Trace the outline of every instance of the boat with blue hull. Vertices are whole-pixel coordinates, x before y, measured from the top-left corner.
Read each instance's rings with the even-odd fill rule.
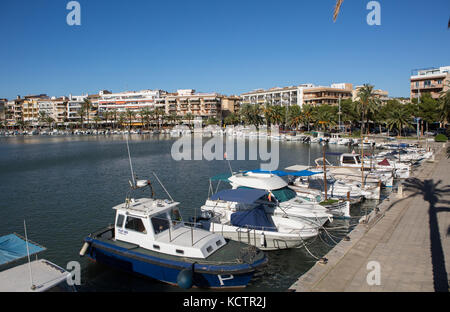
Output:
[[[263,267],[268,261],[267,257],[261,250],[243,243],[227,240],[223,236],[198,228],[193,224],[183,223],[178,207],[179,203],[166,199],[142,198],[136,199],[128,197],[124,203],[116,206],[116,219],[114,224],[87,236],[80,255],[86,255],[93,260],[127,271],[140,274],[160,281],[185,288],[195,287],[204,288],[230,288],[245,287],[251,280],[255,272]],[[150,181],[137,181],[142,185]]]

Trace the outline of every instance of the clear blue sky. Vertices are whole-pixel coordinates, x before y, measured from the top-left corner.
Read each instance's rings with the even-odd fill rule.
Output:
[[[56,96],[69,94],[96,93],[103,88],[114,91],[149,89],[161,89],[172,91],[182,88],[192,88],[202,92],[215,91],[226,94],[237,94],[254,89],[308,83],[327,85],[333,82],[369,83],[389,91],[391,96],[409,96],[409,77],[412,69],[434,66],[450,65],[450,32],[447,28],[450,12],[450,0],[381,0],[381,26],[369,26],[366,22],[368,0],[345,0],[336,24],[332,22],[332,13],[335,0],[306,1],[226,0],[144,1],[80,0],[82,26],[67,26],[66,21],[66,0],[0,0],[0,7],[0,97],[12,98],[18,95],[45,93]]]

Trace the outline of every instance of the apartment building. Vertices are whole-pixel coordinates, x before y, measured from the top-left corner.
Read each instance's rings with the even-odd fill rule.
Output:
[[[348,83],[343,83],[333,84],[330,86],[316,86],[309,83],[296,86],[282,87],[284,88],[277,87],[265,90],[261,89],[241,94],[242,104],[266,104],[288,106],[297,105],[301,106],[305,104],[316,106],[324,104],[337,105],[340,97],[343,99],[352,97],[352,84]]]
[[[36,126],[39,124],[39,106],[38,104],[40,100],[44,100],[49,98],[46,94],[40,94],[38,95],[32,95],[24,96],[24,99],[22,103],[22,118],[23,122],[27,124],[27,125]]]
[[[374,89],[373,91],[374,97],[379,99],[383,105],[384,104],[389,100],[389,95],[388,91],[383,90],[379,89]],[[352,101],[357,101],[359,100],[358,93],[363,86],[361,85],[357,85],[359,86],[355,86],[354,90],[352,92]]]
[[[6,123],[6,108],[8,100],[6,99],[0,99],[0,121],[4,126]]]
[[[435,99],[439,98],[441,92],[449,90],[450,78],[450,66],[444,66],[437,68],[417,69],[412,71],[412,74],[410,78],[410,99],[418,98],[422,94],[427,92]]]
[[[166,114],[175,114],[179,116],[185,116],[190,113],[195,117],[200,117],[203,119],[207,119],[213,117],[221,119],[225,113],[225,115],[238,110],[240,103],[240,98],[237,96],[227,96],[217,93],[198,93],[193,89],[181,89],[174,93],[166,94],[165,101]]]
[[[139,111],[146,109],[153,110],[157,108],[165,108],[165,99],[164,97],[167,92],[162,90],[143,90],[139,91],[129,91],[116,93],[112,93],[103,91],[99,91],[98,106],[99,112],[110,111],[125,112],[126,110]]]

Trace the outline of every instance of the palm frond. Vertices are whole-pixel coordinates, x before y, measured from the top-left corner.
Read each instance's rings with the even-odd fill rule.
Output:
[[[343,1],[344,0],[337,0],[336,3],[335,8],[334,6],[333,22],[335,22],[339,14],[341,5],[342,5]]]

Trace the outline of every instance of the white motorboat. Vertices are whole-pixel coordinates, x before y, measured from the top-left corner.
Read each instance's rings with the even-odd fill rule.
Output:
[[[304,246],[304,241],[319,234],[319,228],[316,224],[307,221],[284,217],[271,213],[267,212],[265,207],[257,204],[258,199],[266,193],[265,191],[256,189],[228,189],[217,193],[211,196],[209,205],[202,206],[202,219],[204,226],[214,233],[219,233],[225,237],[233,240],[246,243],[257,247],[263,250],[272,250],[294,248]],[[250,207],[245,207],[246,203]]]

